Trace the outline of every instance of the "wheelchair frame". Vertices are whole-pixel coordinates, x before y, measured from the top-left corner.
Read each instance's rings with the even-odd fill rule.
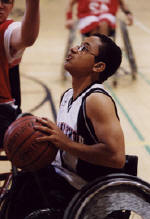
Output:
[[[119,70],[116,73],[113,78],[113,86],[116,87],[118,83],[118,72],[121,71],[125,74],[131,74],[132,80],[135,80],[137,77],[138,69],[134,53],[133,49],[129,35],[129,34],[126,23],[122,20],[119,20],[119,24],[121,32],[122,40],[123,38],[123,43],[125,51],[129,64],[130,68],[130,72],[126,71],[125,69],[120,66]]]

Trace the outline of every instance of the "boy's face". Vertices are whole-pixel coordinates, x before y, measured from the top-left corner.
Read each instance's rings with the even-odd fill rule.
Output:
[[[94,65],[95,63],[95,56],[98,56],[99,52],[99,46],[102,44],[98,36],[91,36],[86,38],[85,38],[81,45],[71,48],[69,53],[67,57],[64,65],[66,70],[70,72],[73,75],[78,75],[80,76],[91,73]]]
[[[13,7],[13,0],[0,0],[0,24],[4,22],[8,17]]]

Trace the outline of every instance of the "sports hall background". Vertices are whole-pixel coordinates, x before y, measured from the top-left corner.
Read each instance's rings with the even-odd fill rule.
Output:
[[[138,172],[138,176],[150,183],[150,59],[149,55],[150,51],[150,0],[126,0],[134,16],[134,23],[132,27],[128,27],[129,34],[138,67],[138,74],[137,78],[134,82],[130,74],[120,74],[118,77],[118,84],[116,88],[113,87],[111,79],[106,83],[106,87],[112,95],[117,104],[121,122],[125,137],[126,147],[126,153],[131,154],[138,155],[139,159]],[[41,20],[39,37],[34,45],[26,50],[20,66],[21,78],[22,106],[23,112],[32,112],[34,115],[47,117],[54,120],[54,111],[58,109],[60,96],[64,90],[71,86],[70,77],[68,76],[66,81],[62,81],[61,74],[61,70],[64,58],[64,53],[69,33],[64,27],[65,19],[65,9],[67,0],[41,0]],[[15,20],[20,20],[24,7],[24,0],[14,0],[16,1],[12,16]],[[123,51],[123,67],[129,71],[129,68],[126,56],[124,50],[120,30],[118,24],[116,42],[120,45]],[[0,173],[10,169],[9,162],[0,162]],[[77,30],[76,34],[75,43],[80,43],[80,35]],[[124,15],[119,10],[118,18],[125,19]],[[54,103],[55,109],[51,107],[51,103]],[[52,102],[50,102],[50,97],[52,98]]]

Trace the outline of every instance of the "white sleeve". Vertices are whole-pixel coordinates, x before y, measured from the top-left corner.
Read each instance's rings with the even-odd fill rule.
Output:
[[[12,56],[11,57],[10,50],[10,41],[11,35],[13,30],[21,25],[21,22],[14,22],[10,24],[6,30],[4,34],[4,46],[7,58],[8,58],[8,61],[10,64],[16,60],[22,57],[24,50],[25,49],[20,50]]]

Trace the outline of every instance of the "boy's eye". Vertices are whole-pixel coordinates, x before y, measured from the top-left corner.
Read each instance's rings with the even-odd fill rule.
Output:
[[[86,46],[82,45],[81,47],[80,45],[79,51],[88,51],[88,48]]]

